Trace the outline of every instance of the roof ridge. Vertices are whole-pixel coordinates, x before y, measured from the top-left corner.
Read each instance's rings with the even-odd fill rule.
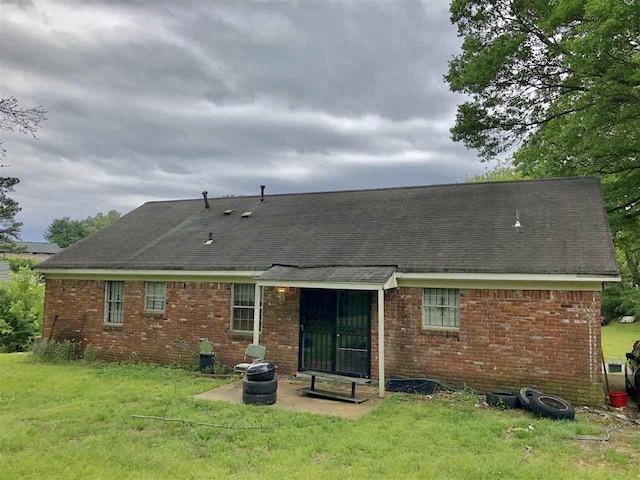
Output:
[[[365,188],[361,189],[331,190],[303,192],[265,194],[265,200],[274,197],[312,195],[320,195],[346,193],[368,192],[383,191],[439,188],[448,187],[463,187],[483,185],[529,183],[567,181],[600,178],[594,175],[586,175],[582,176],[572,176],[534,179],[501,180],[482,182],[460,182],[439,184],[423,185],[417,185],[394,187]],[[262,198],[260,194],[254,195],[238,195],[214,197],[209,197],[209,201],[216,200],[251,199]],[[147,204],[151,203],[190,202],[202,201],[202,198],[189,198],[187,199],[161,200],[157,200],[145,202]]]

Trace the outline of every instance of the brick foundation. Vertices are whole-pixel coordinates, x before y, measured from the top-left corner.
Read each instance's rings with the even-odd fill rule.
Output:
[[[603,400],[600,349],[600,292],[496,290],[461,290],[461,324],[458,333],[422,330],[421,288],[402,287],[385,292],[385,363],[387,376],[435,378],[457,387],[466,385],[481,392],[491,388],[515,388],[530,386],[561,395],[577,403],[601,404]],[[241,361],[245,347],[252,341],[252,333],[230,332],[231,285],[224,283],[195,283],[167,282],[167,308],[161,315],[144,312],[145,282],[127,281],[125,291],[124,323],[120,328],[103,325],[105,281],[47,279],[43,337],[57,339],[74,338],[93,345],[100,359],[126,361],[137,360],[161,363],[185,363],[192,357],[190,353],[178,347],[176,341],[182,338],[192,350],[197,350],[197,338],[206,336],[213,342],[217,357],[223,363],[232,365]],[[263,332],[260,342],[267,347],[267,357],[279,366],[279,373],[290,374],[297,370],[299,333],[299,289],[288,288],[282,302],[275,288],[265,288],[263,307]],[[372,376],[376,377],[378,372],[376,296],[372,295]]]

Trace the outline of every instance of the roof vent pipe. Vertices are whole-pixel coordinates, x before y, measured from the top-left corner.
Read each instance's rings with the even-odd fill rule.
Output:
[[[204,200],[205,207],[206,209],[210,209],[210,206],[207,195],[208,193],[207,191],[203,191],[202,193]]]
[[[260,185],[261,193],[261,202],[265,201],[264,200],[264,195],[265,185]]]
[[[515,228],[521,228],[522,226],[521,222],[520,221],[520,217],[519,210],[516,210],[516,220],[514,225],[512,226]]]

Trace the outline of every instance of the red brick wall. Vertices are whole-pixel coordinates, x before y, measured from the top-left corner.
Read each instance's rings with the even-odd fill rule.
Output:
[[[468,386],[480,392],[493,388],[537,387],[580,403],[599,404],[603,399],[601,372],[599,311],[601,298],[598,292],[494,290],[461,290],[461,323],[459,332],[450,333],[422,330],[421,288],[403,287],[385,292],[385,363],[387,376],[436,378],[456,387]],[[198,337],[206,337],[213,341],[218,360],[231,366],[242,360],[244,348],[252,341],[252,333],[240,334],[229,331],[230,318],[231,284],[167,282],[167,308],[163,314],[144,313],[144,281],[126,282],[124,320],[123,327],[107,327],[103,325],[105,282],[90,280],[47,280],[45,307],[44,338],[49,338],[54,319],[57,315],[52,339],[80,337],[97,349],[99,358],[107,360],[139,360],[163,363],[187,362],[192,355],[176,346],[177,338],[183,338],[189,347],[196,350]],[[281,303],[276,288],[265,288],[262,343],[267,347],[267,358],[277,363],[280,374],[296,373],[298,362],[299,316],[299,289],[288,288]],[[374,292],[372,306],[372,376],[378,375],[377,320],[377,296]]]
[[[78,338],[96,348],[98,358],[106,360],[126,361],[139,360],[165,364],[189,362],[193,355],[176,345],[177,339],[184,339],[185,344],[194,351],[198,351],[197,339],[204,336],[213,342],[217,358],[224,364],[233,365],[242,361],[245,347],[252,342],[252,332],[230,332],[231,285],[224,283],[194,283],[168,282],[166,308],[164,313],[148,313],[144,311],[145,284],[141,281],[128,281],[125,288],[124,319],[122,326],[104,326],[104,310],[105,282],[96,280],[48,280],[46,282],[44,338],[49,338],[53,329],[52,339]],[[287,301],[281,305],[274,288],[266,288],[264,301],[266,305],[264,320],[265,337],[262,341],[267,347],[267,358],[277,360],[289,372],[297,369],[298,296],[295,288],[286,293]]]
[[[528,386],[554,393],[579,403],[601,404],[603,400],[600,347],[600,292],[496,290],[461,290],[461,318],[459,332],[422,330],[422,288],[402,288],[385,292],[385,364],[387,376],[435,378],[455,387],[468,386],[480,392],[493,388],[506,388],[517,389]],[[372,325],[377,336],[377,310],[374,310]],[[377,352],[372,352],[372,365],[377,371]]]

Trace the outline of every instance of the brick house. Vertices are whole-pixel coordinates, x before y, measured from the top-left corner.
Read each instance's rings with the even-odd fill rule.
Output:
[[[311,370],[383,380],[392,377],[426,377],[483,391],[490,388],[532,386],[565,396],[575,402],[593,404],[603,401],[600,343],[600,295],[604,282],[620,281],[600,187],[597,177],[450,185],[354,191],[150,202],[39,265],[46,280],[44,338],[74,338],[93,345],[102,359],[149,361],[163,363],[185,362],[187,353],[177,345],[181,341],[195,349],[199,336],[212,339],[218,360],[231,366],[242,359],[244,349],[250,342],[266,345],[268,358],[285,374]]]

